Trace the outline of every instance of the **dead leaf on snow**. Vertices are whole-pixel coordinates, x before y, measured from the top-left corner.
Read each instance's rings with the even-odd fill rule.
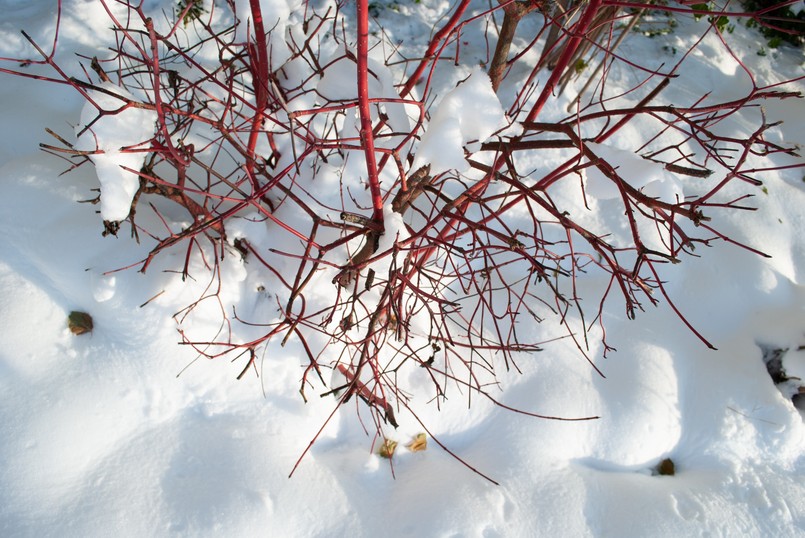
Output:
[[[406,447],[410,452],[416,452],[423,451],[427,449],[427,437],[425,433],[418,433],[415,437]]]
[[[90,315],[84,312],[72,311],[68,316],[68,327],[71,332],[76,335],[84,334],[93,331],[93,321]]]
[[[398,444],[397,442],[389,439],[385,439],[379,448],[378,453],[381,457],[388,459],[392,458]]]

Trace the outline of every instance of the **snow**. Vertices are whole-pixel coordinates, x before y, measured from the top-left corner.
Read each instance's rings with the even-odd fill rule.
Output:
[[[508,126],[502,106],[492,88],[490,78],[477,66],[465,80],[443,97],[432,114],[431,119],[419,145],[412,170],[430,163],[432,175],[453,169],[462,172],[468,171],[470,167],[465,158],[464,147],[471,141],[478,143],[486,142],[492,134]]]
[[[599,376],[567,340],[550,343],[542,353],[518,357],[519,372],[498,371],[500,403],[539,414],[601,417],[591,422],[556,422],[513,413],[455,391],[439,407],[423,398],[412,401],[412,408],[441,443],[500,485],[496,486],[464,467],[429,436],[427,450],[414,452],[404,448],[424,427],[401,412],[399,429],[385,432],[399,443],[392,476],[388,462],[375,453],[355,411],[369,424],[366,408],[356,397],[336,413],[290,479],[291,470],[338,403],[313,391],[305,404],[297,390],[307,358],[297,342],[263,348],[256,359],[261,375],[235,379],[242,364],[200,359],[188,346],[179,346],[174,316],[205,290],[203,263],[195,259],[186,282],[174,271],[184,263],[184,251],[159,256],[146,274],[122,269],[143,259],[154,244],[145,236],[136,244],[124,223],[117,238],[101,237],[102,220],[124,220],[138,180],[119,166],[141,167],[141,153],[119,150],[147,142],[153,131],[153,114],[131,107],[118,116],[103,116],[81,138],[78,146],[105,151],[92,156],[93,163],[62,176],[66,162],[37,151],[46,126],[60,133],[78,132],[98,114],[69,88],[0,74],[0,134],[0,529],[1,536],[627,536],[805,536],[805,428],[802,414],[771,380],[763,360],[765,349],[787,350],[781,359],[789,377],[805,377],[805,191],[801,167],[763,177],[767,190],[750,199],[759,211],[715,214],[724,232],[771,255],[768,259],[720,242],[664,272],[674,302],[718,350],[707,349],[664,303],[627,321],[619,304],[604,311],[608,343],[618,349],[606,357],[593,329],[590,354],[606,377]],[[510,124],[482,69],[462,67],[444,78],[411,170],[429,162],[432,172],[466,168],[465,154]],[[222,307],[265,323],[277,316],[277,300],[264,277],[233,255],[222,261],[226,280],[220,303],[205,302],[182,329],[207,338],[219,330]],[[666,201],[683,195],[690,184],[623,149],[640,145],[640,131],[625,128],[621,137],[594,148],[617,163],[632,185]],[[43,39],[54,29],[50,4],[3,0],[0,56],[16,56],[28,45],[13,35],[20,26]],[[104,12],[90,1],[66,0],[61,62],[75,66],[70,46],[104,49],[103,33],[85,33],[77,28],[106,28]],[[746,81],[741,71],[697,57],[687,64],[677,102],[713,89],[734,92]],[[802,57],[790,50],[761,58],[752,56],[762,40],[746,32],[744,53],[767,81],[802,73]],[[767,104],[769,119],[793,119],[769,133],[778,142],[805,144],[802,100]],[[257,249],[286,245],[257,211],[232,221],[228,239],[245,238]],[[348,65],[334,65],[318,83],[318,91],[347,99],[354,88]],[[372,95],[394,99],[395,74],[373,55]],[[583,184],[591,209],[606,208],[612,194],[605,179],[589,172]],[[404,5],[393,37],[412,40],[424,34],[414,6]],[[383,250],[408,237],[403,218],[387,209]],[[71,335],[65,320],[74,309],[93,315],[92,334]],[[661,53],[658,42],[635,38],[620,48],[645,60]],[[319,178],[338,208],[339,198],[334,158]],[[384,109],[401,132],[413,116],[402,104],[386,103]],[[280,17],[279,34],[298,3],[278,0],[262,4]],[[419,396],[428,392],[422,368],[399,374]],[[586,212],[580,189],[554,194],[575,211]],[[578,282],[595,297],[604,283],[593,273]],[[665,457],[674,460],[674,476],[657,475],[656,468]],[[122,105],[117,98],[93,95],[103,110]],[[424,2],[423,13],[444,12],[447,4]],[[562,327],[534,326],[548,338],[561,334]],[[101,207],[76,203],[94,197],[101,187]],[[778,165],[802,164],[801,158],[781,156]],[[331,290],[321,285],[310,292],[328,298]],[[359,170],[364,161],[352,156],[351,170]],[[284,51],[275,50],[274,62],[285,61]],[[604,211],[600,225],[615,221]]]
[[[120,87],[110,83],[101,83],[101,87],[109,93],[93,90],[88,91],[89,99],[81,111],[80,121],[76,128],[77,142],[74,147],[79,150],[99,152],[90,157],[95,166],[101,186],[101,216],[108,221],[122,221],[128,216],[132,200],[139,187],[139,178],[136,172],[142,168],[146,149],[154,135],[156,116],[154,111],[127,106],[131,102],[137,100],[132,94]]]
[[[259,3],[265,31],[269,32],[268,45],[270,56],[270,63],[275,69],[282,65],[289,59],[290,55],[284,41],[289,28],[297,21],[288,21],[293,16],[298,16],[302,14],[303,1],[297,0],[260,0]],[[248,36],[253,36],[254,25],[251,16],[241,16],[237,29],[236,37],[239,42],[246,41]],[[235,0],[236,9],[238,14],[249,14],[250,0]],[[227,12],[220,8],[219,11]]]
[[[605,159],[618,169],[624,170],[624,178],[631,186],[640,190],[649,196],[670,203],[675,203],[685,198],[682,185],[674,178],[673,174],[667,172],[661,164],[640,158],[631,152],[617,149],[605,144],[588,143],[587,146],[591,148],[597,156]],[[619,192],[615,185],[597,168],[593,168],[585,174],[585,193],[595,199],[602,200],[612,199],[619,196]]]

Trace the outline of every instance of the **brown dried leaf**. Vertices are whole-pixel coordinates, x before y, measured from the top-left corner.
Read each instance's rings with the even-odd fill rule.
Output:
[[[660,462],[656,468],[657,474],[664,476],[675,476],[675,465],[673,461],[669,458],[665,458]]]
[[[68,327],[71,332],[76,335],[84,334],[93,331],[93,321],[90,315],[84,312],[75,311],[71,311],[68,317]]]

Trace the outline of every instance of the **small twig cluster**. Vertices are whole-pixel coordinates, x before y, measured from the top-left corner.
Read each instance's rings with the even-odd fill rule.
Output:
[[[658,70],[635,65],[615,51],[643,12],[660,8],[691,14],[692,8],[607,0],[503,1],[490,9],[472,12],[470,0],[459,1],[445,24],[435,30],[421,59],[386,58],[386,63],[414,67],[400,81],[387,83],[371,50],[368,0],[358,0],[356,7],[342,3],[305,4],[287,29],[261,11],[260,0],[250,0],[245,13],[231,0],[225,4],[180,3],[181,9],[148,14],[142,2],[102,0],[117,37],[110,58],[87,58],[82,77],[72,77],[55,59],[58,33],[48,53],[29,37],[42,59],[25,61],[50,66],[57,75],[33,77],[74,87],[98,112],[81,130],[90,133],[97,122],[136,107],[155,114],[154,134],[120,150],[142,156],[142,167],[128,170],[140,179],[127,219],[135,238],[147,233],[155,244],[139,268],[144,272],[163,251],[184,248],[182,275],[189,275],[192,260],[202,259],[213,280],[204,296],[176,316],[181,321],[205,300],[217,300],[224,281],[220,261],[224,255],[239,255],[271,281],[278,315],[272,321],[248,319],[224,311],[226,330],[209,340],[193,338],[180,328],[183,342],[207,358],[244,357],[243,376],[270,341],[297,339],[307,356],[300,389],[303,398],[319,381],[343,403],[356,396],[369,406],[378,433],[408,407],[410,395],[397,381],[401,368],[422,367],[430,377],[437,402],[452,383],[491,400],[497,368],[517,368],[516,357],[541,350],[540,337],[517,331],[523,320],[558,319],[583,355],[588,356],[587,331],[602,320],[605,304],[613,293],[622,298],[629,318],[660,295],[673,305],[664,287],[660,268],[715,240],[733,241],[710,222],[711,209],[746,210],[745,197],[725,201],[719,194],[733,181],[759,186],[754,158],[794,152],[769,141],[765,135],[774,125],[762,120],[750,137],[732,136],[719,128],[726,118],[766,100],[801,97],[780,87],[755,87],[743,98],[717,104],[703,98],[685,107],[655,104],[664,88],[673,82],[677,68]],[[459,63],[461,35],[470,26],[503,14],[495,48],[487,67],[492,87],[514,90],[506,116],[520,128],[503,130],[467,157],[471,172],[432,172],[428,165],[413,167],[419,141],[426,130],[433,77],[441,62]],[[627,152],[649,162],[696,186],[669,200],[638,188],[603,144],[626,126],[638,122],[646,143]],[[628,242],[584,224],[552,194],[558,184],[578,185],[590,208],[594,203],[585,186],[593,174],[608,186],[615,201],[608,211],[622,215]],[[545,108],[574,78],[593,54],[599,61],[565,118],[545,120]],[[147,206],[166,226],[168,233],[142,227],[139,216],[146,201],[155,197],[169,200],[186,210],[191,223],[178,230],[154,203]],[[623,94],[611,96],[606,82],[613,65],[626,64],[645,74],[642,82]],[[587,308],[575,285],[580,274],[596,270],[610,281],[595,307]],[[245,219],[262,223],[275,240],[271,246],[256,244],[246,236],[228,237],[232,223]],[[42,146],[81,165],[103,150],[79,150],[55,133],[61,144]],[[517,52],[511,53],[520,20],[540,16],[545,24]],[[355,94],[330,94],[321,81],[354,72]],[[562,157],[559,165],[535,172],[524,165],[535,152]],[[523,71],[527,50],[542,46],[540,60]],[[97,95],[113,96],[120,104],[111,110],[97,103]],[[259,329],[254,338],[238,339],[238,326]],[[106,221],[104,233],[119,234],[120,221]],[[325,369],[334,369],[341,381],[330,387]],[[332,286],[328,302],[313,287]],[[337,185],[340,204],[332,205],[331,186]],[[386,84],[382,98],[370,87]],[[8,73],[33,76],[20,69],[2,69]],[[681,320],[712,347],[679,312]]]

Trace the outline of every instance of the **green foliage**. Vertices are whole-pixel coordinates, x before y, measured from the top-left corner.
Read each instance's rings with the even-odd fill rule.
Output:
[[[632,30],[650,38],[672,34],[675,30],[677,26],[677,22],[671,13],[645,13],[642,17],[639,23]]]
[[[178,0],[176,11],[177,16],[183,16],[183,24],[186,26],[199,18],[206,11],[203,6],[203,0]]]
[[[782,38],[778,36],[775,36],[768,39],[768,43],[769,47],[775,49],[779,47],[783,42]]]
[[[396,13],[400,13],[403,4],[411,3],[417,5],[421,4],[421,0],[378,0],[376,1],[371,1],[368,6],[370,16],[376,18],[380,18],[385,10],[390,10]]]
[[[729,24],[730,19],[726,16],[723,15],[718,17],[712,17],[709,19],[718,29],[722,34],[725,30],[729,33],[732,33],[734,30],[734,26]]]
[[[712,15],[708,17],[708,21],[712,24],[722,33],[726,31],[731,34],[734,30],[734,25],[729,24],[731,19],[725,15]],[[710,2],[711,3],[705,3],[695,4],[690,7],[694,10],[694,18],[698,21],[708,12],[715,11],[716,7],[714,3]]]
[[[796,47],[802,47],[805,42],[805,10],[800,10],[796,13],[792,10],[792,6],[785,6],[765,13],[758,19],[748,19],[747,28],[759,28],[760,32],[767,38],[769,48],[777,48],[785,42]],[[781,4],[781,0],[746,0],[741,3],[746,11],[757,11],[776,6]]]
[[[694,17],[697,21],[701,19],[705,14],[698,12],[706,12],[710,10],[712,4],[704,3],[695,4],[690,7],[694,10]]]

